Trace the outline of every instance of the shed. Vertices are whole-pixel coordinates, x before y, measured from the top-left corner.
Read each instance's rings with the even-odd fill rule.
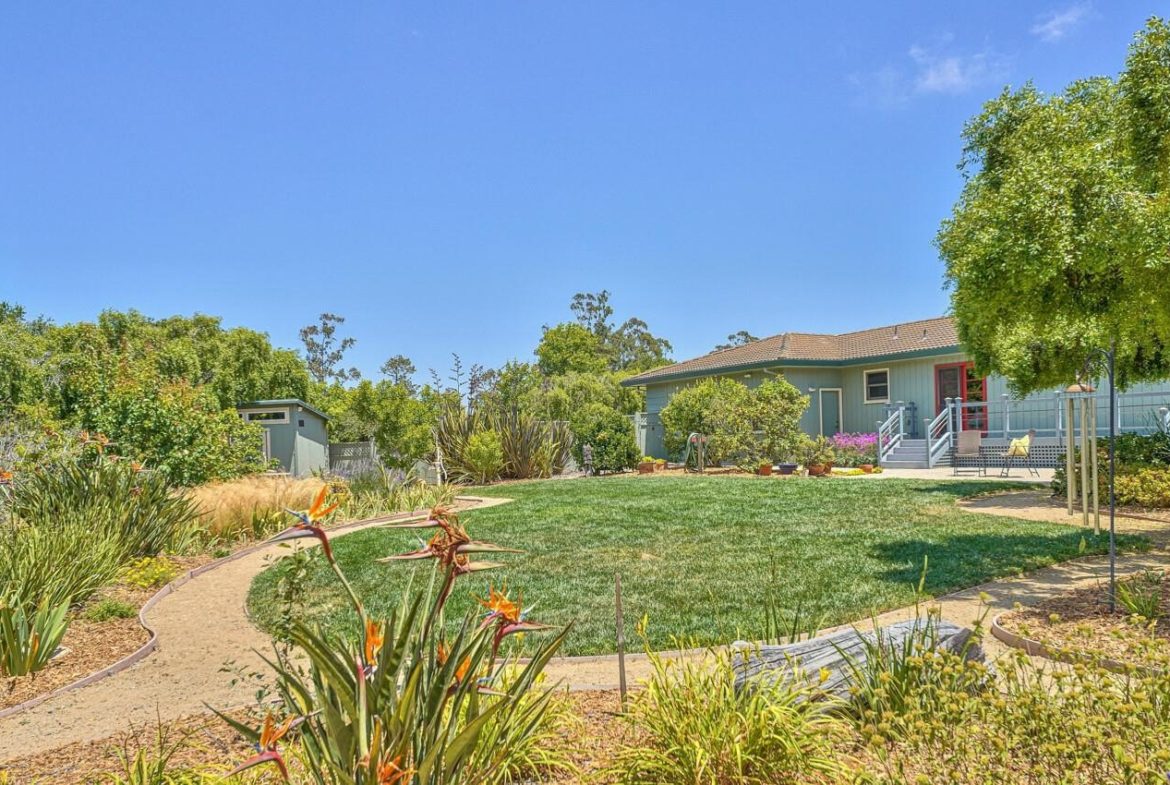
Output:
[[[257,400],[237,406],[240,416],[247,422],[264,425],[264,459],[278,461],[283,469],[293,476],[305,476],[317,471],[327,471],[329,467],[328,444],[328,415],[300,399]]]

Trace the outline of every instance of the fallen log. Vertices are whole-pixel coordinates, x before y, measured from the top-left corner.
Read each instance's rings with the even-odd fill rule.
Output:
[[[824,692],[846,699],[854,668],[864,668],[870,651],[880,637],[883,646],[896,651],[910,641],[920,641],[924,648],[961,654],[968,661],[985,662],[986,656],[980,644],[971,642],[972,630],[944,620],[922,618],[895,623],[879,629],[880,633],[852,628],[786,645],[756,645],[740,641],[731,645],[734,652],[732,663],[736,674],[735,688],[740,689],[758,679],[773,681],[792,678],[798,672],[803,678],[814,680]],[[822,671],[828,675],[821,681]]]

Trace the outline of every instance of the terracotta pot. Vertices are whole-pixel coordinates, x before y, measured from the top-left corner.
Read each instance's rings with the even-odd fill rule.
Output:
[[[773,468],[771,464],[766,464],[758,467],[758,474],[762,476],[771,476]]]
[[[809,476],[824,476],[829,472],[829,468],[823,464],[814,464],[807,467]]]
[[[791,475],[797,470],[797,464],[791,463],[781,463],[777,465],[777,470],[780,475]]]
[[[869,474],[873,473],[874,468],[873,464],[863,464],[859,466],[859,467],[863,473]]]
[[[638,465],[638,470],[639,474],[644,474],[653,473],[654,469],[654,462],[645,462]]]

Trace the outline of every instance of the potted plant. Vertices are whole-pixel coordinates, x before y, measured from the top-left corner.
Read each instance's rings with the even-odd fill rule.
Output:
[[[798,469],[798,463],[790,461],[782,461],[777,464],[776,469],[778,474],[783,475],[791,475]]]
[[[758,474],[762,476],[771,476],[772,474],[773,466],[770,460],[762,460],[759,464],[757,471]]]
[[[664,471],[667,467],[667,463],[666,459],[655,459],[654,471]]]
[[[870,474],[874,472],[874,465],[871,463],[863,463],[859,467],[863,473]]]
[[[654,472],[655,460],[652,456],[644,456],[638,466],[638,474],[646,474]]]
[[[798,449],[798,456],[808,472],[809,476],[822,476],[830,473],[834,456],[832,444],[823,436],[819,436],[815,439],[805,438]]]

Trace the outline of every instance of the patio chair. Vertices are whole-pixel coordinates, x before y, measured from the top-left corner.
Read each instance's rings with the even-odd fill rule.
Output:
[[[1010,470],[1019,460],[1031,476],[1039,477],[1039,473],[1030,458],[1031,441],[1035,434],[1035,430],[1031,430],[1021,438],[1011,440],[1008,450],[1003,455],[1003,465],[1000,473],[1000,477],[1011,477]]]
[[[954,474],[971,473],[986,477],[986,459],[982,453],[982,432],[977,430],[959,431],[952,452],[952,466]]]

